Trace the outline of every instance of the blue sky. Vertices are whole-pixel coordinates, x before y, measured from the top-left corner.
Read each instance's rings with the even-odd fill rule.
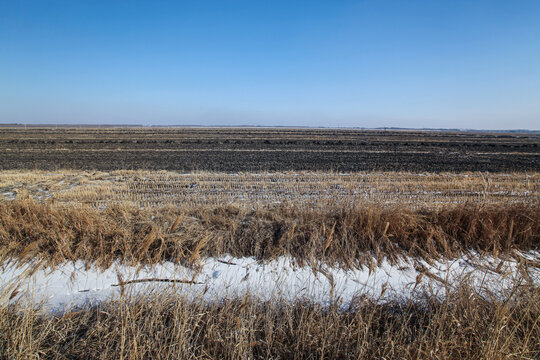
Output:
[[[381,126],[498,129],[523,128],[540,129],[540,1],[395,1],[375,0],[353,1],[233,1],[16,1],[0,0],[0,122],[61,123],[155,124],[337,126],[377,127]]]

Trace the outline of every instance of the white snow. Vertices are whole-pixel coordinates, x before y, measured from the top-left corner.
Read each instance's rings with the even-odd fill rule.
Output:
[[[350,270],[322,265],[312,267],[296,265],[292,258],[283,257],[273,261],[260,262],[252,258],[203,258],[200,269],[193,269],[169,262],[140,268],[116,264],[102,272],[94,266],[87,267],[83,261],[66,263],[52,269],[33,263],[6,262],[0,269],[1,302],[5,304],[12,302],[38,304],[46,310],[57,311],[77,306],[118,298],[122,295],[122,290],[131,294],[171,291],[181,294],[189,299],[210,301],[240,296],[248,294],[263,300],[277,299],[294,300],[301,299],[324,304],[334,301],[340,301],[347,304],[357,296],[364,295],[379,301],[406,299],[425,291],[440,297],[463,281],[468,281],[478,295],[504,297],[513,286],[527,283],[537,287],[540,282],[540,268],[530,266],[525,274],[516,260],[502,260],[470,254],[457,259],[440,261],[430,264],[422,260],[411,259],[392,266],[386,259],[371,271],[367,268]],[[531,252],[523,254],[523,258],[540,259],[540,253]],[[144,280],[140,282],[117,285],[134,280]],[[167,279],[166,283],[155,279]],[[174,282],[170,280],[182,281],[187,283]]]
[[[0,196],[3,196],[5,200],[14,200],[16,198],[16,194],[13,192],[3,192],[5,193],[0,193]]]

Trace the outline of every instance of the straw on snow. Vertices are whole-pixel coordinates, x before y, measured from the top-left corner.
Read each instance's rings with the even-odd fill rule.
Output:
[[[540,282],[540,269],[535,267],[524,269],[514,260],[495,259],[488,257],[480,258],[472,254],[457,259],[439,261],[429,264],[422,260],[409,259],[393,266],[385,260],[371,271],[367,268],[348,270],[321,265],[312,267],[296,265],[294,259],[286,257],[267,262],[260,262],[252,258],[202,258],[200,269],[193,269],[169,262],[140,268],[117,264],[103,271],[79,261],[66,263],[53,269],[34,264],[5,263],[0,274],[0,286],[4,291],[5,302],[29,300],[52,311],[118,298],[127,291],[131,294],[172,291],[186,296],[190,299],[210,301],[241,296],[248,294],[264,300],[278,299],[289,300],[306,300],[323,304],[338,301],[347,304],[357,296],[366,296],[379,301],[410,298],[420,292],[426,291],[441,297],[463,281],[467,281],[480,296],[494,296],[504,297],[508,290],[520,282],[537,286]],[[531,252],[524,255],[538,260],[539,254]]]

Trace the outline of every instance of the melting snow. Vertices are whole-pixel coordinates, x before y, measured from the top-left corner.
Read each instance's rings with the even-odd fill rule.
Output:
[[[380,301],[409,298],[419,292],[426,291],[443,298],[447,290],[464,280],[468,281],[480,296],[504,296],[514,285],[528,283],[537,286],[540,282],[540,268],[530,267],[524,272],[515,260],[504,260],[470,255],[456,259],[440,261],[429,264],[422,260],[410,259],[394,265],[385,260],[371,271],[367,268],[348,270],[326,265],[312,266],[300,266],[291,258],[283,257],[273,261],[260,262],[252,258],[203,258],[200,269],[193,269],[169,262],[140,268],[116,264],[102,272],[92,265],[88,269],[83,261],[66,263],[53,269],[30,263],[23,264],[15,262],[5,263],[0,269],[0,285],[3,303],[19,301],[43,305],[44,309],[54,311],[121,297],[122,291],[136,294],[169,291],[180,293],[190,299],[210,301],[250,294],[263,300],[279,298],[287,300],[303,299],[324,304],[338,300],[346,304],[358,296],[364,295]],[[540,253],[530,252],[522,257],[538,260]]]

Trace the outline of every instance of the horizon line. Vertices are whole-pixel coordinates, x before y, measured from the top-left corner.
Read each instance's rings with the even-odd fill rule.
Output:
[[[86,124],[62,123],[45,123],[41,124],[35,123],[0,123],[0,128],[29,128],[121,128],[266,128],[289,129],[325,129],[348,130],[385,130],[408,131],[430,131],[453,132],[484,132],[507,133],[540,133],[540,129],[486,129],[464,128],[438,128],[420,127],[422,128],[408,127],[382,126],[378,127],[344,126],[332,126],[282,125],[212,125],[188,124],[164,125],[124,124],[110,124],[106,123],[98,124],[94,124],[90,123]]]

